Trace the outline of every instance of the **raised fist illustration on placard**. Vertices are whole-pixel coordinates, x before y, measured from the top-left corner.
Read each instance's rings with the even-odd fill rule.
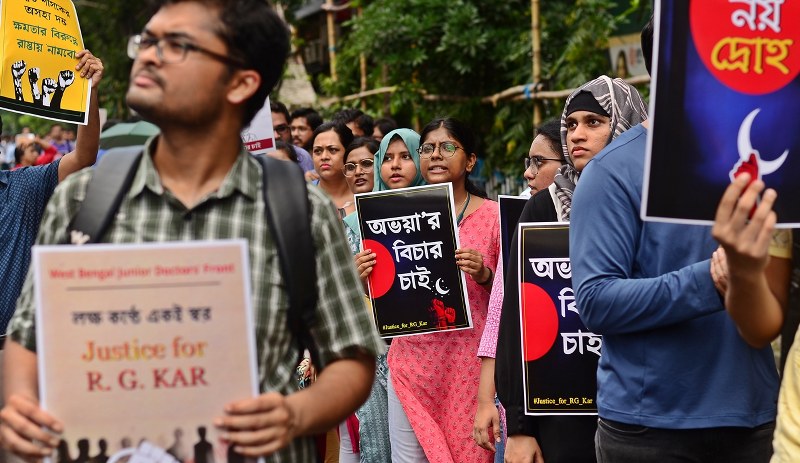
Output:
[[[57,88],[57,83],[54,79],[50,78],[45,78],[42,82],[42,90],[43,96],[42,100],[43,106],[48,107],[51,105],[51,101],[53,96]]]
[[[40,90],[39,92],[38,83],[40,76],[40,68],[30,68],[28,72],[28,77],[30,85],[33,98],[33,103],[37,105],[42,105],[42,96]]]
[[[16,100],[20,101],[24,101],[23,92],[22,90],[21,79],[26,67],[26,63],[21,60],[13,63],[11,67],[12,74]]]
[[[68,70],[64,70],[59,73],[58,78],[58,85],[56,90],[52,98],[50,106],[56,109],[60,109],[63,96],[65,90],[73,83],[74,79],[74,73]]]

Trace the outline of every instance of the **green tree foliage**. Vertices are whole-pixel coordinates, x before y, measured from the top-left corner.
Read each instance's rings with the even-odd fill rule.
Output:
[[[126,53],[127,40],[132,35],[141,31],[149,16],[147,8],[143,8],[141,1],[119,0],[84,1],[75,2],[86,47],[103,60],[105,71],[99,90],[101,106],[109,110],[109,118],[125,119],[129,114],[124,99],[129,80],[129,75],[132,63]]]
[[[532,138],[532,102],[501,101],[495,106],[480,102],[480,98],[491,95],[513,86],[531,83],[532,69],[530,0],[491,1],[485,0],[375,0],[364,5],[362,15],[345,24],[342,41],[338,44],[338,81],[323,79],[323,89],[330,94],[342,96],[356,92],[360,84],[359,55],[366,55],[368,65],[368,89],[394,85],[399,89],[390,96],[388,109],[382,97],[367,97],[368,112],[378,115],[389,114],[404,123],[419,127],[437,115],[450,115],[466,121],[477,131],[482,142],[480,155],[488,160],[490,165],[518,174],[521,156],[526,153]],[[548,90],[571,88],[610,70],[606,41],[619,21],[632,14],[640,15],[651,7],[634,1],[622,17],[616,17],[611,12],[615,5],[609,0],[541,1],[542,88]],[[544,118],[559,116],[564,101],[550,101],[543,104]],[[423,94],[442,96],[434,101],[423,98]]]

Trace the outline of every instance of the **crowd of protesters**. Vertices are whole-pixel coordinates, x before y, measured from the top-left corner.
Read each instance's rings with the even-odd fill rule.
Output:
[[[45,165],[57,160],[75,149],[75,132],[72,128],[66,129],[62,124],[54,123],[46,133],[36,134],[28,127],[23,127],[17,135],[5,134],[0,142],[0,166],[5,170],[12,170],[35,165]]]
[[[288,51],[287,30],[264,1],[163,0],[143,33],[134,38],[128,52],[134,61],[127,101],[144,118],[160,126],[161,134],[147,142],[137,173],[149,185],[145,194],[128,193],[104,241],[111,243],[249,237],[255,311],[261,321],[258,350],[261,395],[231,404],[214,424],[226,432],[226,444],[243,456],[267,456],[267,461],[413,463],[718,461],[735,462],[800,461],[797,352],[792,351],[779,401],[779,378],[769,342],[779,334],[785,318],[792,261],[791,233],[775,232],[774,192],[743,174],[725,192],[713,227],[643,222],[639,216],[648,121],[647,106],[636,89],[621,79],[601,76],[575,89],[565,101],[561,117],[538,126],[518,175],[526,180],[528,198],[520,222],[570,222],[570,253],[577,306],[585,326],[604,337],[597,377],[598,416],[529,416],[524,406],[517,254],[504,263],[500,251],[499,206],[471,180],[481,153],[473,129],[451,116],[432,119],[417,132],[387,116],[376,120],[358,109],[340,110],[328,120],[312,108],[290,109],[273,99],[270,106],[276,146],[268,155],[298,165],[307,186],[318,266],[327,270],[319,279],[318,325],[311,327],[322,354],[320,365],[291,363],[296,342],[284,333],[286,296],[270,282],[281,279],[279,268],[265,268],[265,254],[276,246],[264,238],[263,206],[250,201],[261,168],[243,148],[239,136],[277,81]],[[32,277],[23,282],[37,229],[39,244],[60,243],[93,175],[90,168],[98,150],[99,125],[95,114],[75,138],[58,123],[43,137],[28,132],[3,139],[5,170],[0,177],[0,216],[5,217],[0,256],[6,278],[2,303],[4,407],[0,414],[0,437],[6,450],[32,460],[61,451],[57,437],[63,425],[39,406],[36,389],[36,344]],[[362,245],[354,194],[450,182],[460,247],[451,259],[466,278],[472,329],[380,340],[364,302],[377,254]],[[211,226],[171,231],[160,223],[199,210]],[[103,63],[82,51],[77,69],[97,87]],[[652,22],[642,31],[642,47],[648,65],[652,54]]]

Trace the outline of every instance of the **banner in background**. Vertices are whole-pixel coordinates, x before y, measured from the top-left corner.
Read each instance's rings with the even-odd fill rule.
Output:
[[[253,154],[263,154],[275,150],[275,139],[272,120],[269,97],[262,108],[255,116],[248,127],[243,130],[241,136],[246,149]]]

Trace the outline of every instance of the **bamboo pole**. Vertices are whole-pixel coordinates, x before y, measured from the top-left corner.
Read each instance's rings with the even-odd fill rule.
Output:
[[[360,87],[360,91],[362,92],[366,91],[367,87],[366,57],[362,52],[359,56],[360,68],[361,78]],[[365,100],[361,100],[361,110],[364,111],[367,109]]]
[[[541,81],[541,37],[539,0],[531,0],[531,17],[532,39],[532,80],[534,87],[534,91],[538,89]],[[534,100],[533,109],[533,126],[536,127],[541,123],[542,117],[542,109],[540,100]]]
[[[364,53],[360,53],[359,57],[360,67],[360,91],[363,92],[367,90],[367,67],[366,58]],[[360,104],[362,112],[367,110],[366,100],[362,99]],[[360,19],[363,15],[363,9],[360,5],[357,10],[357,14]]]
[[[530,100],[537,101],[553,99],[563,99],[570,95],[575,89],[570,89],[547,91],[537,91],[534,84],[525,84],[512,87],[492,95],[480,98],[481,103],[495,105],[502,100],[519,101]],[[397,90],[397,86],[386,86],[341,97],[328,98],[320,102],[325,107],[338,103],[347,102],[378,95],[390,95]],[[456,95],[441,95],[429,94],[423,90],[418,91],[425,101],[440,101],[463,102],[472,100],[472,97]],[[646,84],[651,81],[649,75],[641,75],[623,79],[633,86]]]
[[[336,48],[335,25],[335,14],[333,0],[326,0],[327,20],[327,31],[328,43],[329,61],[331,77],[334,82],[338,81],[336,67]]]
[[[391,116],[391,96],[388,92],[384,96],[384,116]],[[381,83],[385,86],[388,82],[388,65],[383,64],[381,68]]]

